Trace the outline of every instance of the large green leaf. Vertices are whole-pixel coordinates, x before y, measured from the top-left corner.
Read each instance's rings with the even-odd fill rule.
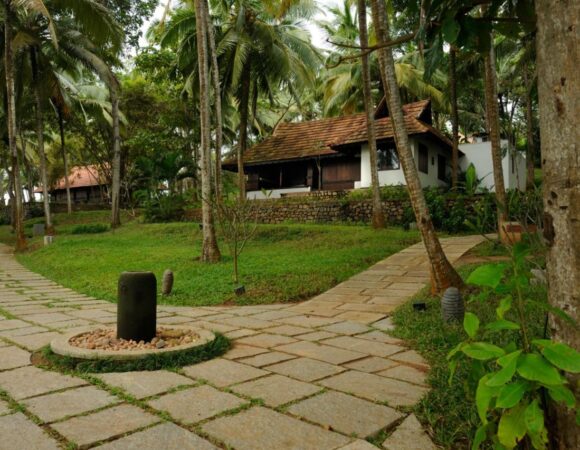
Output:
[[[451,44],[456,41],[460,30],[460,24],[456,21],[454,17],[447,17],[443,22],[441,28],[442,33],[445,41]]]
[[[496,403],[496,407],[501,408],[511,408],[519,403],[530,386],[527,382],[521,380],[510,384],[503,386],[499,392]]]
[[[503,349],[495,345],[484,342],[477,342],[468,344],[463,347],[462,350],[466,355],[474,359],[483,361],[503,356],[505,353]]]
[[[473,339],[476,335],[479,328],[480,321],[476,315],[472,313],[466,312],[464,318],[463,325],[465,330],[469,337]]]
[[[479,381],[478,386],[476,390],[476,403],[477,411],[481,421],[484,425],[488,423],[487,416],[487,412],[492,399],[496,396],[498,392],[498,388],[486,386],[491,376],[489,374],[482,377]]]
[[[508,295],[500,300],[500,305],[496,308],[496,312],[498,319],[503,319],[506,312],[510,310],[511,308],[513,299],[512,299],[511,295]]]
[[[475,269],[470,275],[466,281],[470,284],[474,284],[480,286],[490,287],[495,289],[498,286],[502,279],[507,266],[506,264],[486,264]]]
[[[524,378],[533,381],[537,381],[548,386],[555,385],[561,385],[564,381],[558,370],[541,356],[537,354],[534,353],[530,354],[524,354],[518,359],[517,372]]]
[[[499,442],[508,449],[514,448],[517,444],[526,434],[526,426],[524,416],[524,411],[527,406],[525,403],[517,406],[504,412],[499,422],[498,429],[498,434]]]
[[[501,386],[510,381],[515,373],[517,365],[517,360],[522,351],[513,352],[498,359],[498,363],[502,368],[500,371],[496,372],[488,382],[488,386],[494,386],[496,387]]]
[[[544,340],[541,340],[543,346],[542,353],[545,358],[558,368],[571,373],[580,373],[580,354],[574,349],[563,343]],[[534,341],[535,344],[541,341]]]
[[[472,443],[471,450],[479,450],[481,444],[486,440],[487,434],[487,429],[488,425],[483,425],[478,428],[476,432]]]
[[[571,390],[562,385],[555,386],[548,386],[548,393],[553,400],[557,402],[564,402],[568,408],[572,408],[576,405],[576,400],[574,395]]]
[[[534,399],[525,410],[524,417],[528,433],[532,441],[533,447],[536,449],[544,449],[548,441],[547,431],[545,427],[544,418],[544,413],[539,404],[538,400]]]

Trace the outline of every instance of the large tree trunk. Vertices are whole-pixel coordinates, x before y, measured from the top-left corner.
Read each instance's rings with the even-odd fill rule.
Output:
[[[42,99],[39,81],[39,72],[36,47],[32,47],[30,51],[31,64],[34,88],[34,94],[36,106],[36,127],[38,146],[38,151],[40,162],[41,179],[43,190],[43,201],[46,227],[45,234],[50,235],[54,235],[54,229],[52,221],[49,199],[48,184],[47,163],[44,142],[44,127],[42,107]]]
[[[550,304],[565,311],[577,321],[580,320],[580,162],[578,145],[580,138],[578,123],[580,108],[578,97],[580,86],[578,71],[580,60],[578,49],[578,35],[580,12],[580,3],[575,0],[536,0],[538,33],[536,41],[537,49],[538,82],[541,142],[545,220],[544,234],[548,244],[547,266]],[[558,405],[555,409],[556,427],[551,437],[559,449],[580,449],[580,428],[576,425],[574,412]],[[554,315],[551,322],[553,338],[580,351],[580,334],[577,329]],[[580,399],[579,375],[569,376],[569,386]]]
[[[109,87],[112,108],[113,134],[113,151],[112,174],[111,212],[111,228],[117,228],[121,225],[120,214],[120,195],[121,191],[120,187],[121,177],[121,156],[120,133],[119,102],[119,85],[115,78]]]
[[[241,77],[241,89],[239,106],[240,112],[239,138],[237,159],[238,169],[238,175],[239,195],[240,201],[244,201],[246,197],[246,182],[244,170],[244,156],[247,148],[248,130],[249,105],[251,66],[249,61],[246,61]]]
[[[369,58],[366,54],[361,57],[362,63],[362,68],[363,88],[369,146],[371,171],[373,212],[372,215],[372,226],[377,229],[385,228],[385,221],[382,206],[380,190],[380,185],[378,173],[378,164],[376,136],[374,118],[374,110],[372,98],[370,69],[369,64]],[[358,15],[360,39],[360,46],[365,49],[368,45],[367,18],[366,0],[358,0]]]
[[[211,133],[209,79],[209,67],[207,37],[207,20],[198,20],[196,23],[199,77],[200,87],[200,104],[201,142],[201,154],[200,160],[201,166],[203,243],[201,259],[204,262],[213,263],[218,261],[221,257],[216,238],[213,214],[212,201],[211,172]],[[204,9],[208,8],[205,0],[195,0],[196,17],[200,18],[204,17]]]
[[[495,56],[492,37],[490,49],[484,56],[485,74],[484,80],[485,86],[486,119],[491,145],[495,194],[498,208],[498,232],[502,232],[503,225],[507,220],[507,208],[506,195],[502,164],[502,156],[499,113],[497,85],[497,78]]]
[[[17,145],[16,115],[15,94],[14,73],[12,43],[12,30],[11,19],[10,0],[4,0],[4,18],[5,40],[5,71],[7,106],[7,118],[9,145],[12,163],[12,169],[14,181],[14,225],[16,236],[16,250],[19,251],[26,249],[27,245],[24,230],[23,216],[22,187]]]
[[[441,292],[451,286],[461,288],[464,284],[461,278],[448,261],[436,234],[428,209],[415,164],[405,125],[399,90],[397,84],[393,54],[391,47],[386,47],[378,50],[381,74],[386,93],[386,97],[395,136],[395,140],[416,220],[419,229],[426,249],[431,267],[432,287],[432,292]],[[388,22],[384,0],[372,0],[372,9],[374,26],[378,42],[389,42],[389,33]]]
[[[533,116],[532,91],[535,84],[533,80],[535,78],[530,79],[528,72],[528,68],[526,67],[523,72],[526,92],[526,152],[526,164],[527,168],[526,187],[528,191],[533,190],[535,186],[535,154],[536,152],[534,139]]]
[[[215,132],[215,173],[214,180],[216,201],[221,201],[222,192],[222,159],[221,152],[223,144],[223,133],[222,110],[220,78],[215,38],[215,32],[209,11],[208,5],[204,0],[204,14],[205,14],[209,48],[209,54],[211,61],[211,68],[214,96],[215,124],[216,127]]]
[[[64,126],[64,118],[63,111],[59,109],[58,112],[59,126],[61,146],[61,156],[63,161],[65,188],[66,192],[67,204],[67,211],[69,215],[72,214],[72,202],[70,186],[69,173],[68,160],[66,150],[66,146]]]
[[[457,80],[456,61],[457,51],[453,44],[450,49],[449,60],[450,61],[449,68],[449,81],[450,93],[451,111],[452,133],[452,140],[453,144],[452,149],[452,163],[451,167],[452,183],[452,187],[456,190],[458,182],[458,168],[459,134],[458,102],[457,95]]]

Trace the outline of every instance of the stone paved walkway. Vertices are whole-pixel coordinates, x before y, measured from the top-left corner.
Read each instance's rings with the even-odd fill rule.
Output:
[[[266,305],[242,307],[159,307],[159,324],[188,324],[222,332],[235,341],[234,348],[221,358],[184,368],[178,373],[164,371],[102,374],[97,377],[80,378],[42,370],[31,365],[29,353],[49,343],[54,337],[79,327],[115,324],[117,307],[110,303],[76,293],[25,269],[17,263],[6,246],[0,246],[0,449],[13,450],[80,448],[157,450],[234,448],[240,450],[323,450],[327,449],[360,450],[377,448],[365,440],[387,430],[389,437],[381,445],[390,450],[435,449],[415,417],[404,412],[426,393],[425,376],[428,366],[418,354],[382,331],[390,329],[389,313],[424,286],[429,276],[424,249],[420,243],[390,257],[312,300],[296,305]],[[476,237],[461,237],[442,240],[446,253],[453,262],[483,239]]]

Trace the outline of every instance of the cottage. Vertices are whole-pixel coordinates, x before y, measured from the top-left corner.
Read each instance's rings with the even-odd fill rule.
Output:
[[[298,123],[281,123],[272,135],[247,151],[244,160],[244,169],[247,176],[247,188],[248,198],[263,198],[265,190],[271,198],[315,191],[330,191],[368,188],[371,184],[371,167],[365,113]],[[433,127],[431,105],[429,100],[408,104],[403,107],[405,122],[421,182],[424,187],[447,185],[450,175],[452,143],[443,133]],[[381,186],[405,184],[404,174],[397,155],[391,121],[384,99],[376,109],[375,116],[377,138],[379,179]],[[467,146],[462,146],[459,153],[461,167],[468,167],[472,160],[477,162],[476,169],[479,175],[491,171],[491,159],[481,158],[467,158],[467,153],[475,153]],[[224,169],[237,170],[235,160],[224,162]],[[490,154],[489,143],[483,143],[489,148],[478,150]],[[508,177],[505,182],[508,187],[514,184]]]
[[[105,178],[98,167],[93,165],[81,166],[73,167],[70,172],[68,178],[72,202],[78,204],[83,203],[96,204],[107,203],[107,189],[108,185]],[[65,203],[67,200],[65,178],[61,177],[49,191],[52,202],[59,203]],[[42,189],[37,189],[38,192],[42,193]]]

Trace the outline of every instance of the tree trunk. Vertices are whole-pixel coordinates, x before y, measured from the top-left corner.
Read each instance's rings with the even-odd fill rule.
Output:
[[[213,211],[211,201],[212,197],[211,176],[211,133],[209,79],[209,68],[207,39],[208,35],[207,28],[207,21],[199,19],[196,23],[200,92],[200,100],[201,148],[200,162],[201,166],[203,243],[201,261],[209,263],[218,262],[221,256],[217,243],[214,224]],[[205,0],[195,0],[196,17],[200,18],[204,17],[204,9],[208,8]]]
[[[66,152],[66,145],[64,127],[64,119],[63,112],[59,107],[58,112],[59,126],[61,146],[61,155],[63,162],[65,187],[67,200],[67,212],[69,215],[72,214],[72,201],[70,188],[69,173],[68,160]]]
[[[244,156],[247,148],[248,122],[249,110],[248,112],[249,103],[251,67],[249,61],[246,61],[242,74],[241,84],[240,105],[240,118],[238,152],[237,156],[238,170],[238,175],[239,195],[240,201],[244,201],[246,197],[246,183],[244,169]]]
[[[214,178],[215,192],[216,201],[221,201],[222,191],[222,161],[221,152],[223,144],[223,133],[222,110],[220,78],[215,38],[215,32],[209,11],[208,5],[204,0],[204,9],[208,38],[209,50],[209,54],[211,61],[211,68],[214,96],[215,122],[216,129],[215,132],[215,174]]]
[[[535,154],[536,152],[534,139],[533,116],[532,91],[535,83],[530,81],[527,68],[523,72],[525,88],[526,90],[526,142],[526,164],[527,168],[526,187],[527,191],[533,190],[535,186]]]
[[[548,243],[547,266],[550,304],[565,311],[578,322],[580,306],[580,194],[580,162],[578,144],[580,137],[578,122],[580,107],[578,96],[580,89],[578,70],[580,63],[578,48],[578,35],[580,12],[580,3],[574,0],[537,0],[536,5],[538,32],[536,41],[537,49],[538,83],[543,181],[544,203],[544,236]],[[551,435],[558,449],[580,448],[580,428],[576,425],[574,412],[562,406],[555,406],[555,429]],[[580,334],[577,329],[557,316],[551,316],[552,338],[580,351]],[[580,399],[580,375],[569,376],[569,387]]]
[[[43,188],[43,200],[45,219],[45,224],[46,228],[45,235],[54,235],[54,229],[52,221],[49,199],[48,184],[47,163],[44,142],[44,128],[41,91],[39,83],[39,75],[37,55],[37,47],[32,47],[30,51],[32,73],[34,88],[34,94],[36,106],[36,127],[38,146],[38,151],[40,162],[41,180]]]
[[[452,188],[456,190],[458,182],[458,174],[459,130],[458,105],[457,92],[457,84],[456,61],[457,51],[453,44],[450,49],[449,62],[450,60],[449,71],[449,78],[450,94],[451,110],[452,132],[452,163],[451,167],[452,183]]]
[[[503,223],[507,221],[508,216],[505,187],[502,164],[502,156],[499,113],[497,86],[497,78],[495,60],[495,54],[492,36],[490,50],[484,55],[485,75],[484,79],[485,87],[486,117],[487,127],[491,143],[495,195],[498,208],[498,232],[502,233]]]
[[[380,185],[378,173],[378,162],[376,136],[374,118],[374,110],[372,98],[370,69],[368,55],[363,55],[361,59],[362,61],[362,68],[363,88],[369,146],[371,171],[373,212],[372,215],[372,224],[373,228],[380,229],[385,227],[385,221],[382,206],[380,190]],[[367,16],[366,0],[358,0],[358,15],[360,39],[360,46],[365,49],[368,45]]]
[[[121,225],[120,214],[120,196],[121,162],[120,130],[119,113],[119,86],[117,80],[114,80],[109,87],[112,108],[113,134],[113,152],[112,175],[111,211],[111,228],[117,228]]]
[[[386,93],[386,97],[391,120],[395,136],[395,140],[416,220],[419,229],[426,249],[431,267],[432,287],[432,292],[441,292],[451,286],[461,288],[464,283],[459,275],[448,261],[437,236],[430,216],[415,164],[405,125],[399,90],[397,84],[393,54],[389,46],[378,51],[381,74]],[[385,8],[385,2],[381,0],[372,0],[372,11],[375,30],[378,42],[388,42],[389,38],[388,20]]]
[[[14,182],[14,193],[15,197],[14,206],[14,225],[16,236],[16,251],[21,251],[27,248],[26,238],[24,233],[22,191],[22,186],[16,137],[17,136],[14,73],[12,43],[12,24],[11,26],[12,13],[10,9],[11,0],[4,0],[4,18],[5,40],[5,71],[7,106],[7,120],[9,145],[12,162],[12,167]]]

